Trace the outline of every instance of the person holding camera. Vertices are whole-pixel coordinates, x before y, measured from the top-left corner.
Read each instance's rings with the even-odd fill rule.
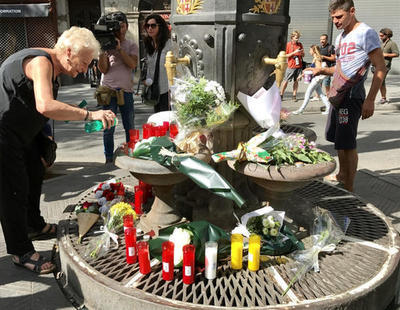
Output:
[[[38,171],[42,169],[42,161],[43,149],[38,140],[43,136],[42,131],[48,119],[73,121],[100,120],[105,128],[112,126],[115,116],[113,112],[99,111],[90,111],[55,100],[58,88],[57,76],[63,73],[75,78],[79,73],[86,72],[93,58],[97,57],[100,47],[92,32],[84,28],[72,27],[61,35],[53,49],[47,48],[30,48],[19,51],[8,57],[0,67],[0,219],[8,253],[12,255],[12,261],[17,265],[39,274],[50,273],[55,269],[55,265],[48,259],[36,252],[28,233],[28,227],[34,230],[32,236],[37,237],[50,238],[55,236],[57,226],[46,223],[40,215],[39,203],[35,203],[31,199],[40,196],[42,176]]]
[[[116,47],[109,50],[102,50],[99,57],[98,68],[102,73],[101,83],[102,89],[106,91],[108,100],[101,103],[104,110],[109,110],[116,114],[118,107],[121,114],[122,121],[126,136],[126,142],[129,142],[129,130],[134,128],[134,111],[133,88],[133,71],[136,67],[138,62],[138,48],[136,44],[126,38],[128,27],[127,16],[120,11],[111,13],[106,17],[110,20],[119,22],[119,28],[115,33]],[[104,149],[106,164],[113,162],[114,144],[114,139],[115,125],[109,129],[104,130],[103,137]]]
[[[280,94],[283,100],[283,95],[288,84],[288,82],[293,80],[293,92],[292,99],[297,102],[298,78],[302,72],[303,67],[302,63],[303,63],[304,52],[302,43],[299,42],[300,34],[299,30],[294,30],[291,34],[291,41],[287,43],[286,50],[286,55],[288,58],[288,66],[285,75]]]
[[[159,14],[150,14],[145,19],[144,26],[146,31],[146,35],[144,39],[144,43],[146,52],[147,64],[147,71],[145,85],[159,92],[158,100],[154,108],[154,112],[166,111],[170,110],[168,94],[168,80],[166,70],[164,65],[165,61],[166,53],[171,50],[170,31],[166,22]]]

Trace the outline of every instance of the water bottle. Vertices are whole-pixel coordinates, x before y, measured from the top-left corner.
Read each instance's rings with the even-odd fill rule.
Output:
[[[86,122],[85,125],[85,131],[86,133],[90,133],[99,131],[103,129],[103,126],[102,121],[98,120],[93,120],[95,121]],[[118,122],[117,118],[114,118],[114,122],[112,126],[112,127],[116,126]]]

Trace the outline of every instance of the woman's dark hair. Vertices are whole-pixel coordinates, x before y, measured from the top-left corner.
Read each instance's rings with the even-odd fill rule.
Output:
[[[166,43],[170,36],[170,32],[168,26],[166,22],[160,15],[156,14],[149,14],[145,19],[144,25],[146,25],[150,19],[154,19],[158,25],[159,32],[158,33],[156,40],[157,45],[157,49],[158,51],[162,51]],[[147,35],[147,31],[145,36],[144,41],[145,48],[148,54],[151,55],[155,52],[155,48],[153,44],[153,41],[151,37]]]

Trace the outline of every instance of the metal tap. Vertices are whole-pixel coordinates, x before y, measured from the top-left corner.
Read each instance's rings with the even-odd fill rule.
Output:
[[[276,77],[276,81],[279,88],[280,86],[282,81],[287,67],[287,57],[285,51],[280,51],[276,59],[265,56],[263,58],[263,62],[268,65],[274,65],[275,69],[271,74],[275,73]]]
[[[166,55],[165,67],[167,72],[168,81],[170,86],[174,84],[173,80],[176,75],[176,65],[179,64],[190,65],[191,59],[192,58],[188,55],[183,56],[185,57],[180,58],[176,58],[172,52],[173,51],[168,51]]]

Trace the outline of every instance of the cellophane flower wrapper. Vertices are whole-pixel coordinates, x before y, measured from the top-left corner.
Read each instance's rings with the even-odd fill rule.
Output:
[[[108,213],[104,218],[104,225],[100,229],[99,233],[102,233],[90,241],[84,254],[84,257],[88,259],[94,259],[99,258],[103,256],[110,250],[118,248],[118,235],[123,229],[123,216],[125,215],[132,214],[135,221],[138,218],[130,203],[120,202],[111,207]]]
[[[234,111],[238,108],[237,104],[231,102],[227,102],[223,87],[215,81],[210,81],[203,78],[197,79],[192,77],[185,79],[174,79],[174,85],[170,88],[171,94],[172,109],[175,113],[179,127],[179,132],[175,139],[175,143],[181,150],[186,152],[185,139],[190,136],[196,135],[197,136],[208,135],[210,130],[226,122]],[[198,135],[193,133],[198,131]]]
[[[303,277],[306,273],[312,269],[316,272],[320,272],[318,258],[320,252],[333,252],[338,244],[344,237],[348,227],[350,224],[350,219],[344,216],[340,217],[336,215],[336,219],[328,210],[317,207],[314,209],[315,217],[311,232],[312,245],[310,249],[295,251],[290,256],[295,262],[296,266],[293,270],[295,273],[283,295],[285,295],[292,285]]]
[[[264,255],[285,255],[300,249],[304,249],[303,243],[297,239],[291,230],[285,225],[284,220],[285,212],[283,211],[274,210],[271,206],[267,206],[245,214],[241,217],[240,221],[232,232],[241,234],[246,237],[250,237],[250,234],[253,233],[261,236],[261,246],[260,253]],[[267,225],[263,222],[269,222],[270,217],[273,221]],[[272,230],[276,231],[272,234]]]

